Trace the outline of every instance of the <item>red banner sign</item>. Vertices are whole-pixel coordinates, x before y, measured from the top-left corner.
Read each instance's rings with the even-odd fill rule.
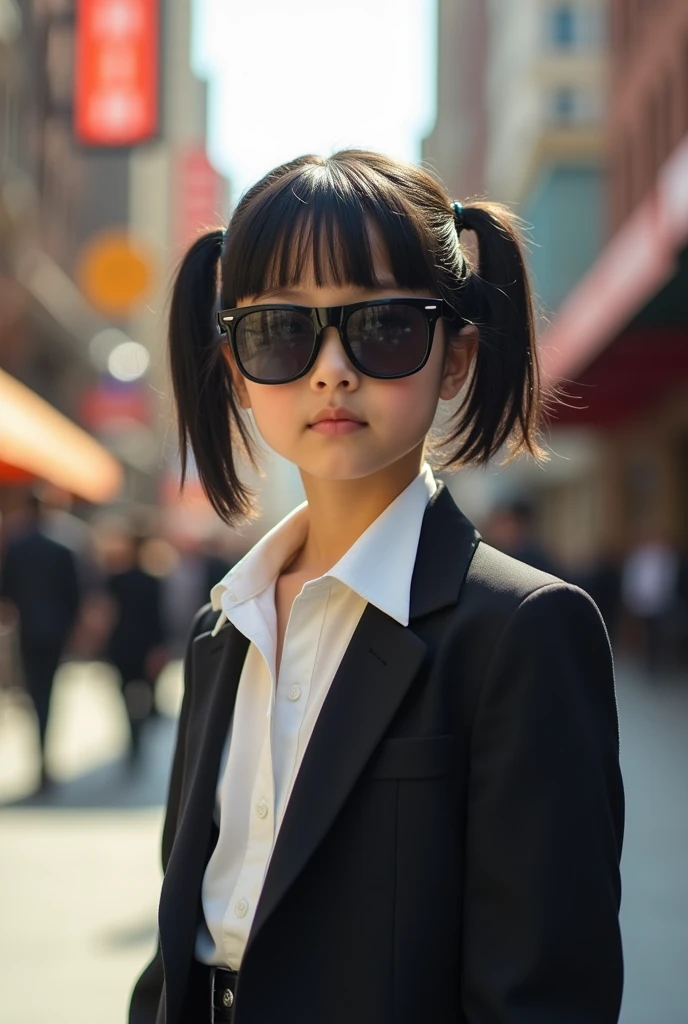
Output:
[[[79,141],[88,145],[109,146],[125,146],[143,142],[156,134],[158,119],[158,51],[159,47],[158,0],[76,0],[75,135]]]

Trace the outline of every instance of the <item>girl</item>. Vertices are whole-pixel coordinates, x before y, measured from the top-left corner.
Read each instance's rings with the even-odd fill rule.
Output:
[[[227,229],[199,238],[181,264],[173,294],[170,331],[171,359],[183,454],[190,444],[207,495],[222,518],[233,524],[251,511],[251,496],[236,469],[240,449],[255,459],[251,422],[267,445],[297,465],[308,498],[219,582],[193,624],[185,665],[185,688],[164,830],[158,952],[133,991],[130,1024],[291,1024],[612,1024],[618,1017],[623,980],[618,920],[623,809],[612,657],[599,612],[585,592],[488,547],[423,460],[438,401],[460,400],[445,445],[445,466],[484,463],[506,445],[541,458],[537,431],[541,402],[529,287],[513,215],[496,203],[455,204],[425,171],[373,153],[347,150],[328,159],[306,156],[273,170],[243,197]],[[463,229],[475,233],[479,256],[473,266],[459,238]]]

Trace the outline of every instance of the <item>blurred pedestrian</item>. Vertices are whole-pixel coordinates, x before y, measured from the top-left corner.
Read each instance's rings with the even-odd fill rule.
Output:
[[[139,761],[143,725],[155,709],[155,680],[165,660],[161,602],[161,580],[149,572],[141,565],[141,553],[147,538],[140,535],[123,536],[119,552],[117,569],[107,577],[106,588],[113,602],[113,626],[107,646],[107,657],[118,672],[130,730],[129,760],[133,765]]]
[[[668,626],[676,608],[679,596],[679,574],[680,564],[679,553],[660,532],[650,531],[646,537],[630,551],[623,565],[621,585],[623,603],[626,610],[641,627],[644,665],[650,677],[667,663]]]
[[[189,624],[198,608],[208,600],[212,588],[221,581],[233,564],[216,553],[208,543],[204,545],[189,539],[178,539],[177,544],[177,556],[173,564],[162,580],[164,620],[168,652],[175,657],[183,656]]]
[[[486,540],[508,555],[545,572],[558,576],[562,575],[560,570],[537,536],[535,530],[535,512],[532,504],[524,499],[513,499],[496,506],[490,514],[484,530]]]
[[[6,542],[0,566],[0,597],[12,603],[19,617],[19,641],[25,684],[37,714],[41,764],[40,789],[46,789],[51,781],[46,762],[46,739],[54,677],[67,645],[75,623],[79,606],[79,582],[74,557],[66,546],[46,535],[43,526],[41,505],[37,497],[32,495],[27,499],[22,525]]]
[[[183,461],[190,446],[203,487],[225,522],[235,524],[255,509],[239,463],[252,439],[246,410],[264,442],[299,469],[307,501],[276,526],[217,584],[192,625],[185,664],[185,685],[164,830],[158,949],[131,997],[130,1023],[379,1024],[384,1021],[617,1024],[621,999],[622,961],[619,920],[623,795],[611,650],[599,612],[585,592],[486,545],[424,460],[439,402],[463,398],[445,445],[446,464],[483,464],[507,445],[539,457],[540,390],[532,300],[516,218],[505,206],[481,200],[462,208],[425,170],[372,153],[348,150],[325,159],[308,155],[276,169],[243,196],[228,227],[199,237],[181,263],[172,296],[169,339]],[[464,256],[463,228],[478,238],[477,265]]]

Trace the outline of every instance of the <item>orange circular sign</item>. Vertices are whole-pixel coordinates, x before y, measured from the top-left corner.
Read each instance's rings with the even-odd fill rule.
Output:
[[[145,297],[151,287],[153,274],[152,261],[144,248],[124,232],[113,232],[96,235],[83,248],[78,266],[77,275],[80,286],[90,302],[103,313],[114,316],[126,314]]]

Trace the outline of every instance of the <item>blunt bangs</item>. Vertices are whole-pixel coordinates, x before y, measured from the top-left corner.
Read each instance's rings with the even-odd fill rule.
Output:
[[[390,269],[399,288],[436,291],[441,286],[433,238],[416,205],[384,174],[354,155],[342,155],[327,161],[314,156],[264,185],[260,191],[251,190],[239,204],[228,230],[222,260],[222,306],[231,307],[243,299],[312,282],[318,287],[352,285],[373,290],[380,287],[374,268],[374,245],[382,246]]]

